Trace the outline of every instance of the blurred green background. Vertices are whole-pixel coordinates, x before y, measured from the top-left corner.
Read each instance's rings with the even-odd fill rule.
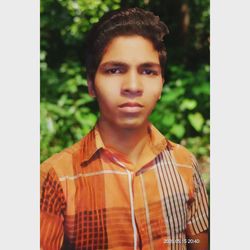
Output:
[[[105,12],[122,7],[132,7],[137,6],[152,11],[157,15],[168,25],[170,33],[165,40],[168,53],[168,60],[165,75],[166,79],[161,100],[157,105],[150,119],[157,128],[170,139],[185,146],[195,154],[200,164],[202,175],[209,192],[209,157],[210,123],[210,66],[209,38],[210,32],[209,0],[139,0],[133,1],[113,0],[41,0],[41,104],[40,108],[41,114],[41,133],[40,152],[41,162],[60,150],[71,145],[79,140],[94,126],[98,116],[98,107],[96,102],[88,96],[84,60],[84,53],[86,33],[91,27]]]

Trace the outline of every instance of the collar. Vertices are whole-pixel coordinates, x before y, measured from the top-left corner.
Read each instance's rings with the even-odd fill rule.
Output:
[[[89,160],[99,149],[104,148],[104,144],[103,143],[98,129],[97,124],[96,124],[94,128],[82,139],[82,162],[85,162]]]
[[[154,125],[150,123],[148,128],[148,132],[150,136],[151,140],[151,144],[150,145],[152,152],[156,155],[160,154],[161,152],[167,148],[170,149],[172,149],[173,146],[171,142],[163,135],[161,133]]]
[[[94,128],[83,138],[82,143],[82,162],[85,162],[91,159],[93,155],[97,153],[101,148],[105,148],[105,146],[101,138],[100,132],[99,131],[97,123]],[[169,140],[165,138],[155,126],[150,123],[149,122],[148,131],[151,141],[150,147],[152,151],[155,155],[157,155],[167,148],[171,149],[173,146]]]

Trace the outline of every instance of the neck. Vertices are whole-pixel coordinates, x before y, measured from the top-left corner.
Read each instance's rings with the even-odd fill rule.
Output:
[[[127,157],[129,161],[135,164],[139,161],[139,158],[145,147],[148,143],[149,138],[147,128],[148,130],[148,122],[137,128],[121,128],[110,124],[100,119],[98,123],[98,127],[100,132],[101,137],[105,146],[114,149],[119,152],[123,153]]]

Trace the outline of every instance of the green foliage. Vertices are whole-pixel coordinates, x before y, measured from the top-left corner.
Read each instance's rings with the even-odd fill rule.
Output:
[[[81,139],[94,125],[98,116],[98,109],[97,104],[88,94],[85,68],[84,63],[84,50],[86,33],[91,27],[106,12],[112,9],[116,9],[122,6],[139,6],[153,11],[167,23],[170,29],[170,34],[166,41],[168,52],[168,63],[166,71],[166,82],[164,86],[162,96],[150,118],[156,127],[171,140],[184,145],[197,156],[204,170],[209,166],[209,143],[210,127],[209,94],[210,90],[209,77],[209,0],[177,1],[169,1],[161,0],[149,1],[139,0],[135,1],[113,0],[41,0],[41,7],[41,132],[41,162],[53,154]],[[183,5],[188,3],[190,24],[187,31],[183,32],[183,21],[181,12]],[[203,174],[207,184],[209,181],[207,169]]]
[[[186,69],[182,66],[174,66],[169,66],[169,81],[164,86],[162,96],[150,118],[151,120],[158,128],[163,133],[171,140],[178,142],[188,147],[196,156],[200,157],[204,155],[209,155],[209,118],[210,120],[209,113],[209,65],[202,65],[196,72],[192,72]]]
[[[106,11],[119,8],[119,0],[94,1],[90,0],[67,1],[65,0],[43,0],[41,3],[41,104],[40,108],[41,112],[41,141],[40,145],[41,153],[41,161],[43,161],[53,154],[74,143],[82,138],[95,125],[97,118],[97,105],[91,97],[87,93],[87,85],[85,69],[82,61],[83,54],[84,40],[86,33],[90,28]]]

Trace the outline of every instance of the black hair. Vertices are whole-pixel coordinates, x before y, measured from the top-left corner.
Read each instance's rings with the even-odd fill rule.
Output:
[[[121,9],[108,12],[102,16],[99,22],[95,23],[92,28],[89,32],[87,36],[86,58],[86,65],[87,77],[93,81],[98,67],[100,63],[105,49],[111,40],[118,36],[139,35],[151,41],[155,49],[158,51],[162,74],[163,76],[167,55],[165,45],[163,39],[165,35],[169,33],[168,27],[161,21],[159,17],[155,15],[151,12],[136,7],[134,8]]]

